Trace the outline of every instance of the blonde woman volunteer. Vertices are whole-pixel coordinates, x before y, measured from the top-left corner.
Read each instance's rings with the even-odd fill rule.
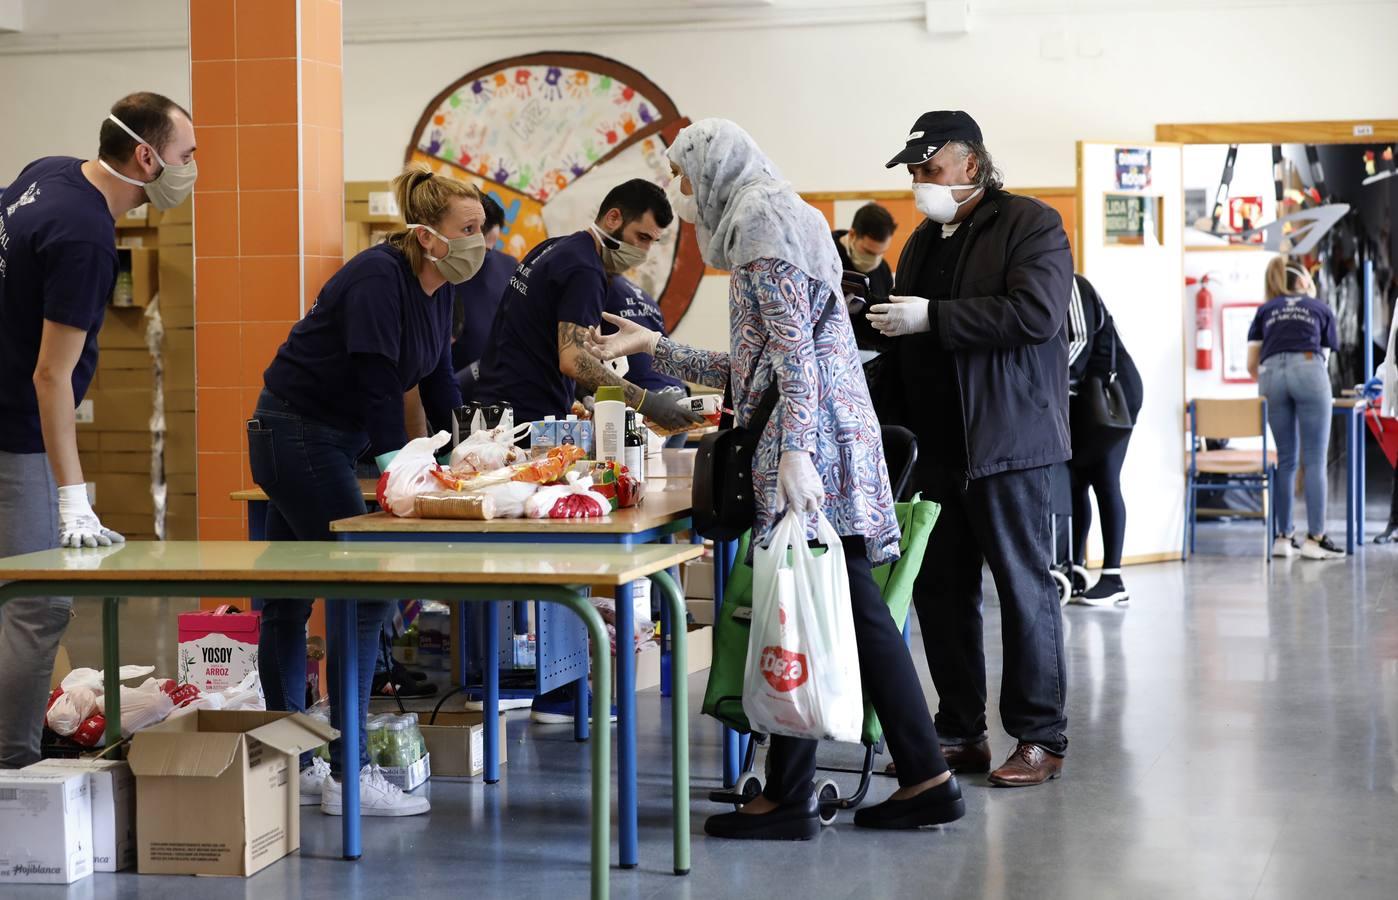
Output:
[[[1274,557],[1290,557],[1298,552],[1305,559],[1333,559],[1345,555],[1325,534],[1327,496],[1327,456],[1333,400],[1325,349],[1338,350],[1337,325],[1333,310],[1317,299],[1313,278],[1299,265],[1280,255],[1269,263],[1265,277],[1268,301],[1258,309],[1249,331],[1248,367],[1267,403],[1269,425],[1276,442],[1278,458],[1277,486],[1274,503]],[[1304,539],[1297,539],[1293,527],[1293,493],[1299,458],[1303,462],[1308,529]]]
[[[296,324],[264,375],[264,388],[248,427],[250,465],[255,482],[269,495],[266,530],[268,540],[329,540],[329,522],[366,512],[355,468],[366,447],[382,460],[406,444],[403,393],[417,386],[429,421],[444,428],[460,399],[451,363],[452,289],[478,272],[485,253],[482,198],[474,186],[412,168],[394,180],[394,193],[409,226],[383,243],[357,254],[326,283],[311,310]],[[312,600],[280,599],[263,601],[259,669],[270,709],[301,710],[305,693],[306,627]],[[393,606],[390,602],[358,603],[358,644],[359,684],[359,749],[362,813],[379,817],[423,814],[430,809],[427,799],[405,794],[387,782],[367,756],[365,722],[380,631]],[[301,803],[320,803],[323,812],[342,814],[338,747],[332,747],[332,767],[308,756],[302,759]],[[336,667],[331,667],[329,683],[333,725],[341,726],[340,687]]]

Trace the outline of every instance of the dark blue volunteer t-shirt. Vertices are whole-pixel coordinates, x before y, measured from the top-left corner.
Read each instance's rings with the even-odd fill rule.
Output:
[[[71,157],[46,157],[29,164],[0,195],[0,423],[0,450],[12,453],[44,452],[37,401],[32,379],[38,358],[44,319],[87,331],[87,341],[72,375],[73,398],[80,403],[91,382],[98,355],[97,337],[114,287],[118,266],[114,221],[104,196],[81,172],[82,161]]]
[[[1339,350],[1336,318],[1331,310],[1317,299],[1307,296],[1285,296],[1270,299],[1258,309],[1248,333],[1248,342],[1261,342],[1260,361],[1283,352],[1320,352],[1323,347]]]
[[[611,277],[605,304],[606,312],[628,319],[650,330],[665,334],[663,315],[656,300],[642,289],[621,275]],[[681,380],[665,374],[653,368],[653,359],[650,354],[638,353],[627,357],[628,369],[624,379],[646,390],[659,390],[669,387],[684,387]],[[605,335],[615,333],[618,328],[605,323],[602,330]]]
[[[462,330],[453,345],[452,354],[454,368],[460,370],[482,359],[493,322],[504,292],[518,265],[518,260],[502,251],[490,249],[486,254],[480,270],[468,281],[454,287],[454,300]]]
[[[346,431],[367,432],[374,455],[401,448],[407,439],[404,421],[403,394],[417,385],[431,424],[446,428],[451,410],[461,403],[452,373],[450,351],[452,292],[449,283],[428,296],[400,250],[382,243],[354,256],[323,286],[313,308],[296,324],[263,375],[266,388],[306,417]]]
[[[545,241],[528,254],[510,280],[495,319],[476,387],[475,399],[484,403],[511,402],[516,423],[540,420],[549,415],[564,417],[573,404],[575,385],[559,369],[558,326],[561,321],[589,327],[600,324],[607,287],[607,277],[590,231]]]

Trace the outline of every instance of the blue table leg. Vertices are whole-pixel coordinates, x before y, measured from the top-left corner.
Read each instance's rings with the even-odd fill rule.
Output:
[[[248,502],[247,511],[247,529],[249,541],[260,541],[265,540],[265,533],[266,515],[268,503],[264,500],[254,500]]]
[[[1351,413],[1348,417],[1348,427],[1346,432],[1346,553],[1353,555],[1355,542],[1355,516],[1354,511],[1356,488],[1353,417]]]
[[[719,618],[723,604],[727,578],[730,568],[730,559],[736,555],[736,546],[731,542],[720,542],[716,541],[714,545],[713,566],[713,593],[715,600],[715,622]],[[720,726],[722,750],[722,778],[724,787],[732,787],[736,785],[739,774],[740,760],[739,734],[726,726]]]
[[[1357,407],[1351,417],[1354,433],[1354,451],[1356,459],[1357,482],[1356,487],[1355,519],[1356,547],[1362,549],[1365,541],[1367,474],[1365,464],[1365,440],[1366,430],[1363,407]]]
[[[638,831],[636,749],[636,720],[635,656],[633,588],[630,584],[618,586],[616,593],[616,656],[618,723],[617,751],[620,864],[621,868],[635,868],[638,864]]]
[[[590,735],[589,726],[589,682],[585,675],[573,683],[575,741],[584,742],[588,740]]]
[[[660,644],[661,648],[660,693],[662,698],[669,698],[672,692],[673,666],[671,633],[674,625],[668,604],[662,604],[660,612]]]
[[[357,608],[354,600],[327,600],[328,629],[332,663],[339,667],[342,709],[346,711],[341,716],[342,832],[342,856],[348,860],[358,860],[362,855],[361,838],[359,762],[359,694],[357,651]]]
[[[487,602],[485,606],[486,614],[485,618],[484,703],[483,739],[485,743],[484,754],[484,782],[490,784],[498,783],[499,776],[499,603]]]

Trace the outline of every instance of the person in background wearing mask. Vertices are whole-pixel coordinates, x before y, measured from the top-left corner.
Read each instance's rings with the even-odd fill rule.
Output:
[[[896,422],[914,431],[920,444],[916,488],[943,507],[913,593],[920,620],[939,624],[922,630],[929,666],[940,701],[936,724],[949,765],[957,772],[986,772],[991,764],[985,709],[987,699],[981,592],[983,562],[989,564],[1001,607],[1004,668],[1000,702],[1002,725],[1017,739],[1016,749],[989,780],[999,786],[1038,785],[1060,774],[1066,749],[1066,674],[1058,592],[1052,579],[1050,466],[1069,459],[1066,315],[1071,293],[1072,259],[1059,214],[1041,202],[1004,191],[977,123],[963,111],[936,111],[921,115],[889,167],[908,166],[918,209],[926,216],[901,254],[891,302],[870,307],[868,321],[888,339],[901,398],[895,398]]]
[[[469,281],[454,287],[454,305],[452,362],[464,404],[473,400],[474,387],[491,328],[505,290],[520,261],[497,248],[505,221],[505,213],[499,204],[487,195],[482,197],[486,216],[484,238],[487,249],[480,271]]]
[[[480,194],[474,186],[412,167],[394,180],[393,189],[407,227],[352,258],[323,286],[315,304],[294,327],[264,374],[264,388],[247,428],[251,474],[269,498],[265,530],[268,540],[330,540],[329,522],[366,513],[355,465],[367,447],[383,467],[407,441],[404,394],[417,385],[428,420],[435,428],[446,429],[460,398],[451,364],[452,287],[470,279],[480,269],[486,248],[482,233],[485,218]],[[368,758],[365,727],[380,632],[394,605],[384,601],[358,603],[358,647],[344,649],[359,654],[359,709],[343,710],[337,666],[330,667],[329,688],[332,724],[339,728],[343,715],[358,715],[360,725],[359,755],[362,813],[367,816],[410,816],[429,811],[427,798],[402,793]],[[298,599],[263,600],[258,669],[270,709],[302,711],[305,697],[306,626],[313,601]],[[306,753],[301,762],[300,791],[303,805],[318,803],[326,814],[342,814],[339,740],[333,742],[330,766]]]
[[[855,213],[849,230],[835,230],[833,236],[843,269],[867,275],[869,282],[868,297],[885,299],[893,292],[893,274],[883,255],[888,252],[897,224],[888,210],[876,203],[867,203]]]
[[[666,334],[663,315],[657,301],[641,288],[621,274],[610,279],[605,308],[606,313],[626,319],[655,332]],[[663,391],[678,392],[677,397],[687,396],[688,390],[683,381],[658,370],[653,366],[653,356],[645,353],[636,353],[627,357],[626,380],[649,391]],[[666,440],[665,447],[682,448],[686,442],[686,434],[674,434]],[[615,325],[603,324],[604,335],[616,332]]]
[[[63,156],[40,157],[15,175],[0,199],[0,420],[0,558],[47,549],[109,546],[125,539],[104,526],[90,507],[76,441],[75,409],[91,383],[98,358],[98,335],[118,274],[115,221],[146,201],[163,210],[179,205],[191,194],[196,176],[194,127],[188,113],[165,96],[141,91],[118,100],[100,127],[97,159],[85,161]],[[71,597],[16,598],[0,609],[0,769],[21,768],[39,760],[42,722],[56,651],[71,615]]]
[[[527,254],[511,278],[495,318],[475,388],[475,400],[484,403],[511,403],[516,424],[541,420],[550,415],[562,420],[569,412],[578,392],[591,393],[603,385],[622,386],[628,406],[668,431],[699,423],[703,419],[677,404],[673,396],[650,391],[620,377],[584,349],[590,328],[601,324],[611,278],[639,266],[674,217],[662,189],[648,180],[634,179],[614,187],[603,200],[594,223],[586,230],[544,241]],[[535,698],[532,719],[541,724],[572,723],[574,706],[572,684]]]
[[[1327,456],[1331,427],[1333,397],[1325,350],[1339,350],[1336,318],[1331,308],[1316,299],[1315,285],[1305,268],[1279,255],[1269,262],[1264,278],[1268,301],[1258,308],[1248,334],[1248,371],[1258,382],[1260,394],[1266,398],[1268,424],[1275,438],[1278,461],[1274,495],[1274,557],[1291,558],[1297,551],[1302,558],[1320,560],[1341,558],[1346,554],[1325,535],[1327,504]],[[1292,513],[1298,460],[1304,463],[1304,484],[1308,529],[1305,540],[1295,538]]]

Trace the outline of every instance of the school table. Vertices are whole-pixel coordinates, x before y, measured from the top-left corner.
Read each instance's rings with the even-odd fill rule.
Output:
[[[595,647],[607,648],[609,641],[603,621],[587,597],[593,587],[621,588],[640,578],[650,578],[666,598],[673,615],[683,622],[684,600],[666,569],[702,555],[702,548],[690,545],[622,546],[556,545],[543,555],[536,544],[492,544],[293,542],[189,542],[131,542],[104,548],[42,551],[0,560],[0,606],[18,596],[103,596],[103,649],[108,747],[120,740],[118,601],[120,597],[261,596],[311,598],[353,595],[357,599],[395,599],[407,596],[451,602],[531,599],[568,607],[583,621]],[[592,743],[591,897],[606,898],[609,890],[609,733],[605,706],[599,714]],[[689,787],[686,678],[675,681],[672,710],[674,870],[686,875],[689,868]],[[361,856],[358,779],[344,780],[343,857],[353,860]],[[331,601],[329,629],[342,646],[352,647],[355,640],[354,598]],[[341,652],[331,660],[339,666],[346,708],[358,708],[357,653]],[[356,772],[359,732],[357,717],[342,719],[342,771]],[[599,685],[610,683],[610,653],[593,653],[594,674]],[[674,657],[684,672],[685,638],[682,628],[673,638]]]

